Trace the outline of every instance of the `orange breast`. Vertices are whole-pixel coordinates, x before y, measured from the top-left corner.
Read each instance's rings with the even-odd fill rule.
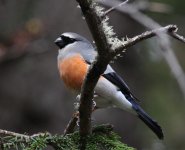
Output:
[[[74,55],[74,56],[67,58],[61,61],[60,60],[58,65],[60,74],[60,75],[64,82],[66,86],[70,88],[71,89],[76,90],[80,90],[84,79],[87,72],[88,67],[84,60],[83,59],[80,55]]]

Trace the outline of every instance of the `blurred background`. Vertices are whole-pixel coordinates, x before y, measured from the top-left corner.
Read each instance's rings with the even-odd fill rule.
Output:
[[[31,0],[0,0],[0,128],[21,133],[28,133],[30,134],[47,131],[53,134],[62,134],[74,110],[73,105],[75,101],[75,97],[66,89],[62,81],[60,80],[57,68],[57,57],[58,49],[53,42],[62,32],[76,32],[88,38],[92,43],[92,38],[85,22],[75,0],[39,0],[35,1]],[[115,70],[122,76],[133,92],[142,102],[141,105],[151,116],[157,120],[164,130],[165,138],[163,141],[158,140],[156,136],[137,118],[125,112],[118,109],[107,109],[98,110],[93,114],[94,124],[110,123],[114,125],[114,129],[121,137],[124,142],[140,150],[185,150],[185,99],[179,87],[168,66],[161,55],[155,51],[160,48],[157,44],[155,38],[140,43],[131,48],[127,49],[126,53],[112,64]],[[177,24],[179,28],[179,33],[185,36],[185,0],[180,0],[176,1],[172,0],[164,0],[142,1],[132,1],[144,6],[141,11],[149,16],[164,26],[170,24]],[[146,29],[126,15],[116,11],[110,14],[110,23],[114,28],[119,37],[130,37],[142,33]],[[170,38],[175,53],[182,67],[185,71],[185,44]]]

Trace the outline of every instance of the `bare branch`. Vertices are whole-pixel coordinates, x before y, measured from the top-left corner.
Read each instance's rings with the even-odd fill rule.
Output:
[[[105,16],[112,12],[116,10],[117,7],[120,7],[127,3],[128,3],[129,0],[127,0],[123,2],[118,5],[112,7],[106,11],[105,10],[104,16]]]
[[[159,37],[158,41],[161,48],[161,51],[160,49],[156,49],[156,50],[160,50],[161,55],[163,56],[172,73],[178,84],[185,98],[185,76],[184,72],[175,55],[171,47],[171,42],[169,42],[169,39],[167,35],[163,33],[159,32],[157,34],[158,38]],[[125,4],[125,5],[115,8],[119,11],[123,13],[128,15],[128,16],[147,28],[152,29],[160,28],[161,26],[156,22],[147,16],[140,12],[139,12],[137,8],[131,5]],[[98,1],[104,5],[111,7],[112,7],[119,4],[121,2],[117,0],[111,1],[113,0],[111,0],[105,1]],[[178,35],[174,32],[171,32],[171,36],[181,41],[184,41],[184,38],[180,36],[176,36]]]
[[[34,134],[30,136],[25,134],[22,134],[18,133],[5,130],[0,129],[0,135],[3,136],[7,136],[18,137],[22,139],[26,139],[24,140],[27,141],[31,139],[32,138],[40,136],[43,136],[47,134],[48,135],[50,135],[50,133],[42,133]]]
[[[73,133],[79,117],[79,114],[75,113],[69,122],[65,130],[64,131],[64,135],[71,133]]]
[[[185,43],[185,38],[181,35],[180,35],[175,32],[171,32],[170,35],[174,38],[184,43]]]
[[[9,131],[0,129],[0,134],[4,136],[8,136],[19,137],[26,139],[29,139],[30,137],[30,136],[22,134]]]
[[[148,31],[145,32],[141,34],[134,37],[130,38],[126,41],[124,42],[122,46],[117,48],[116,50],[115,48],[116,53],[119,53],[123,51],[123,49],[130,47],[136,44],[141,41],[145,40],[154,36],[157,36],[157,34],[162,33],[167,33],[171,35],[171,33],[177,29],[176,25],[167,25],[169,26],[162,27],[154,30]]]

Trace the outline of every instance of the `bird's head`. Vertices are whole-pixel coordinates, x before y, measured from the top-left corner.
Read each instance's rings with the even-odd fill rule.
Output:
[[[77,42],[86,42],[84,43],[88,42],[89,44],[89,41],[83,37],[78,34],[70,32],[67,32],[62,34],[55,40],[55,44],[61,49],[69,45],[71,45]]]

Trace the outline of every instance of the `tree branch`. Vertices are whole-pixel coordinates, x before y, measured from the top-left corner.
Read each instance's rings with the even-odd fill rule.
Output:
[[[118,5],[112,7],[106,11],[105,10],[104,16],[105,16],[112,12],[116,10],[117,7],[120,7],[125,4],[128,3],[129,0],[127,0],[123,2]]]
[[[159,28],[154,30],[146,32],[140,35],[134,37],[125,41],[120,40],[114,36],[115,34],[110,26],[108,26],[108,17],[104,15],[107,14],[115,9],[121,8],[114,6],[116,7],[108,9],[108,13],[103,11],[103,8],[97,5],[94,1],[90,0],[77,0],[82,11],[88,26],[94,39],[95,43],[97,47],[98,54],[96,59],[92,65],[90,66],[82,87],[81,92],[80,105],[79,109],[80,117],[80,138],[81,136],[80,145],[80,149],[83,150],[86,148],[86,137],[92,132],[91,125],[92,100],[93,99],[94,91],[95,86],[100,76],[105,70],[108,64],[117,54],[121,53],[124,49],[136,44],[137,43],[148,38],[152,37],[156,35],[160,38],[162,47],[169,49],[169,43],[165,33],[175,32],[177,28],[173,24],[165,27],[161,27],[156,23],[149,18],[142,18],[142,21],[149,22],[147,25],[153,29],[154,27]],[[132,10],[132,15],[138,11]]]
[[[161,49],[155,49],[159,51],[165,60],[178,84],[181,90],[185,101],[185,74],[174,53],[171,47],[171,43],[167,35],[161,32],[157,32],[159,47],[160,45]],[[130,4],[126,4],[120,7],[116,7],[117,10],[127,15],[134,20],[147,28],[152,29],[161,28],[161,26],[156,22],[150,18],[139,11],[138,10],[136,7]],[[98,2],[102,4],[111,7],[113,7],[120,4],[120,1],[116,0],[112,1],[113,0],[107,0],[106,2],[104,1],[100,1]],[[172,31],[174,32],[168,32],[168,36],[169,35],[182,42],[184,42],[185,38],[184,37],[177,34],[176,31]]]
[[[115,49],[116,53],[120,53],[124,50],[122,49],[128,48],[136,44],[137,44],[137,43],[152,37],[157,36],[158,33],[166,33],[170,35],[175,31],[176,31],[177,28],[176,25],[167,25],[167,26],[156,29],[155,30],[147,31],[141,34],[134,37],[128,39],[127,41],[123,42],[123,45],[119,47],[116,50]]]
[[[74,113],[66,128],[64,131],[64,135],[71,133],[75,132],[74,131],[74,129],[77,123],[79,117],[79,113]]]
[[[111,58],[108,52],[109,50],[110,52],[110,46],[107,42],[107,39],[102,26],[102,22],[101,17],[99,17],[95,9],[94,10],[95,5],[92,1],[86,0],[77,0],[80,6],[87,23],[91,32],[97,47],[98,53],[97,59],[96,60],[90,67],[86,77],[83,84],[81,91],[80,105],[79,109],[80,117],[80,128],[81,142],[80,149],[85,149],[86,141],[86,136],[92,132],[91,127],[91,119],[92,105],[92,101],[94,94],[94,89],[97,82],[100,76],[105,70]]]
[[[27,136],[18,133],[10,132],[5,130],[1,130],[4,136],[0,136],[0,149],[5,150],[19,149],[28,150],[35,150],[39,149],[40,150],[45,149],[49,146],[54,147],[52,148],[58,150],[63,149],[78,149],[79,136],[78,132],[64,136],[62,135],[52,135],[48,133],[43,133],[35,134],[31,136]],[[96,126],[92,128],[92,130],[93,134],[88,136],[87,139],[88,143],[87,144],[89,145],[88,149],[120,149],[120,148],[124,150],[134,150],[134,148],[129,147],[126,145],[120,142],[120,138],[113,132],[112,133],[113,127],[113,126],[109,124],[104,124],[102,125]]]
[[[30,136],[22,134],[9,131],[0,129],[0,134],[4,136],[11,136],[18,137],[26,139],[29,139],[30,137]]]
[[[171,32],[170,35],[174,38],[184,43],[185,43],[185,38],[181,35],[180,35],[175,32]]]

